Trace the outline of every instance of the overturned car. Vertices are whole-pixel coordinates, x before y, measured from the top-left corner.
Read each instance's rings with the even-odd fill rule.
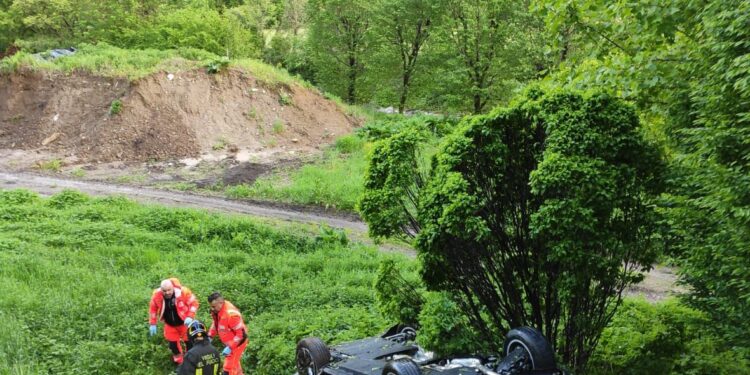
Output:
[[[564,375],[563,371],[558,369],[555,362],[554,353],[549,343],[538,330],[528,327],[523,327],[511,330],[506,336],[503,347],[504,357],[482,356],[439,358],[415,344],[416,332],[412,327],[397,325],[388,330],[383,335],[341,344],[330,348],[320,339],[316,337],[305,338],[299,341],[296,351],[296,361],[298,375],[437,375],[480,374],[491,375],[517,375],[528,374],[551,375]]]

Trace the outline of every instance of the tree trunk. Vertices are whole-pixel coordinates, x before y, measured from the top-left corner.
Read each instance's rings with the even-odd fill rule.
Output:
[[[356,59],[353,57],[349,57],[349,72],[347,93],[346,102],[349,104],[354,104],[356,99],[356,81],[357,77],[356,64]]]
[[[410,73],[405,73],[403,77],[403,82],[399,103],[399,108],[398,106],[399,113],[403,114],[405,109],[405,104],[407,99],[410,82]]]

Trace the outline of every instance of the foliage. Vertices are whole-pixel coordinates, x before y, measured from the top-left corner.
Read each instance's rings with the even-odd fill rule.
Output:
[[[419,341],[426,349],[434,351],[440,355],[451,355],[471,353],[478,353],[483,349],[482,338],[471,325],[461,308],[448,294],[440,292],[430,292],[426,294],[424,305],[419,314],[419,321],[421,329],[419,333]]]
[[[365,156],[371,147],[367,144],[361,144],[359,149],[348,152],[344,152],[336,148],[328,149],[321,158],[313,162],[294,169],[277,171],[269,176],[263,176],[258,179],[250,186],[241,185],[227,189],[227,194],[231,194],[235,197],[266,199],[295,203],[316,205],[349,211],[354,211],[358,199],[362,191],[362,180],[366,164]]]
[[[133,80],[155,73],[161,70],[181,71],[197,67],[198,63],[194,61],[186,61],[181,54],[195,55],[194,50],[187,49],[179,50],[160,51],[151,49],[143,50],[126,50],[101,43],[96,45],[83,44],[79,46],[79,50],[73,55],[56,59],[52,61],[42,61],[30,54],[21,52],[9,58],[0,60],[0,71],[9,72],[24,67],[35,69],[54,70],[65,72],[70,72],[77,69],[89,71],[95,74],[110,77],[126,77]]]
[[[362,150],[364,146],[365,141],[358,137],[354,135],[350,135],[337,138],[334,145],[335,145],[336,150],[342,154],[350,154]]]
[[[415,326],[419,321],[419,316],[424,301],[421,282],[414,278],[407,279],[404,274],[398,267],[403,265],[397,263],[393,260],[386,260],[380,264],[374,286],[377,305],[383,316],[395,323],[400,323]]]
[[[116,100],[113,100],[110,106],[109,114],[112,116],[116,115],[120,113],[122,109],[122,101],[118,99],[114,99]]]
[[[516,86],[519,80],[524,81],[534,76],[538,67],[543,61],[540,55],[541,43],[537,36],[540,32],[542,25],[538,18],[528,12],[528,1],[489,0],[473,1],[441,1],[442,10],[440,19],[436,20],[441,25],[435,32],[437,61],[432,62],[440,72],[432,71],[431,76],[438,77],[443,85],[448,85],[446,94],[456,98],[460,103],[468,106],[473,113],[481,113],[500,101],[510,99],[508,94]],[[432,89],[443,90],[440,86]],[[445,106],[452,103],[441,103]]]
[[[229,59],[225,57],[221,57],[208,61],[205,66],[206,68],[206,72],[210,74],[216,74],[224,70],[228,67],[230,63]]]
[[[311,54],[311,61],[316,71],[316,80],[325,91],[329,91],[345,100],[349,104],[358,103],[364,101],[366,97],[362,90],[362,76],[365,71],[365,62],[371,39],[370,33],[372,12],[369,2],[362,0],[309,0],[307,8],[310,22],[308,41]]]
[[[421,144],[426,138],[425,134],[408,129],[385,140],[376,143],[370,156],[364,179],[364,193],[359,203],[359,210],[367,222],[370,236],[375,237],[399,237],[403,239],[411,240],[419,233],[420,225],[417,218],[420,193],[427,182],[429,170],[425,163],[422,155]]]
[[[0,358],[11,373],[118,373],[141,374],[166,373],[174,368],[161,332],[154,338],[147,337],[146,308],[151,292],[164,277],[177,276],[196,293],[200,300],[199,318],[210,322],[205,298],[212,290],[221,290],[245,315],[251,342],[242,366],[255,373],[293,373],[295,343],[302,337],[315,335],[332,344],[376,334],[388,325],[375,309],[372,288],[378,267],[385,257],[370,247],[342,244],[340,235],[308,235],[298,228],[278,229],[244,218],[234,218],[199,211],[143,206],[119,197],[93,198],[69,190],[46,200],[26,191],[0,191],[0,279],[6,290],[0,298],[0,318],[14,328],[15,334],[0,336]],[[392,257],[400,267],[413,267],[413,262],[401,257]]]
[[[708,317],[700,312],[673,301],[651,304],[643,300],[627,299],[621,306],[608,327],[603,331],[600,345],[592,358],[588,374],[598,375],[611,374],[643,374],[647,373],[660,374],[737,374],[750,372],[750,359],[736,348],[729,347],[716,332],[707,329],[710,325]]]
[[[379,0],[374,11],[376,21],[373,26],[373,32],[386,60],[393,60],[396,67],[395,81],[397,82],[398,112],[404,113],[412,82],[418,67],[419,58],[431,35],[434,24],[439,16],[440,6],[439,2],[428,0]],[[387,68],[389,64],[384,64],[383,68]]]
[[[643,140],[634,110],[606,94],[585,97],[570,93],[544,94],[534,89],[510,108],[499,108],[487,116],[468,117],[444,143],[434,158],[429,176],[417,163],[418,132],[404,132],[377,144],[367,171],[361,210],[374,235],[414,237],[423,267],[422,277],[429,289],[451,292],[489,349],[499,349],[499,339],[509,328],[524,325],[538,326],[553,343],[564,361],[581,370],[604,328],[607,324],[625,286],[640,279],[638,271],[648,270],[657,253],[651,242],[656,218],[652,203],[661,188],[661,162],[655,149]]]
[[[666,3],[657,1],[607,3],[594,0],[576,2],[562,1],[540,2],[537,7],[545,13],[548,26],[553,33],[567,32],[570,36],[566,41],[577,50],[551,79],[584,88],[604,87],[617,92],[637,104],[645,117],[653,120],[653,134],[664,140],[671,157],[671,183],[664,210],[671,230],[667,235],[667,244],[679,260],[682,281],[690,285],[689,304],[708,313],[727,339],[738,345],[750,347],[750,254],[750,194],[750,178],[750,70],[748,66],[747,42],[750,38],[750,0],[696,2],[677,0]]]
[[[56,158],[54,159],[43,161],[39,161],[37,165],[38,168],[43,171],[57,172],[61,172],[60,171],[62,167],[62,160]]]

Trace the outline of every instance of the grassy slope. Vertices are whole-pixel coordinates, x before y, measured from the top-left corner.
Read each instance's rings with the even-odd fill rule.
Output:
[[[75,54],[53,60],[43,60],[25,52],[21,52],[11,57],[0,60],[0,72],[11,72],[23,67],[36,70],[58,71],[68,73],[74,70],[83,70],[98,75],[109,77],[125,77],[134,80],[162,71],[176,72],[205,67],[210,61],[220,61],[221,57],[205,51],[191,48],[183,48],[176,50],[156,50],[152,49],[140,50],[123,49],[105,44],[91,45],[85,44],[80,46]],[[276,68],[253,59],[229,60],[229,66],[244,69],[256,75],[258,79],[271,84],[280,83],[291,85],[296,84],[301,86],[310,87],[309,83],[288,74],[285,70]]]
[[[92,199],[69,191],[45,200],[25,191],[0,191],[0,283],[5,291],[0,297],[0,319],[13,333],[0,336],[0,373],[119,373],[142,374],[164,373],[172,367],[163,338],[147,338],[147,306],[151,291],[163,277],[172,276],[180,277],[201,298],[200,319],[208,319],[205,297],[213,290],[220,290],[245,313],[250,328],[250,346],[244,363],[261,374],[292,373],[294,344],[306,335],[316,335],[332,343],[376,333],[387,324],[374,309],[372,283],[382,255],[371,248],[355,245],[346,246],[325,237],[311,237],[273,228],[248,219],[206,214],[198,211],[142,206],[120,198]],[[398,256],[397,260],[413,271],[414,263]]]
[[[330,149],[317,161],[292,170],[285,170],[259,179],[251,186],[243,185],[233,186],[226,188],[225,193],[229,198],[251,198],[282,201],[294,203],[316,205],[351,211],[355,211],[355,206],[363,190],[363,177],[367,162],[366,156],[372,145],[352,136],[347,136],[339,139],[334,147]]]

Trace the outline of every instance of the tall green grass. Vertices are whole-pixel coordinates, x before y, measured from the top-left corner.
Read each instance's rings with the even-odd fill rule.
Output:
[[[326,151],[323,157],[314,163],[305,165],[297,169],[281,171],[266,177],[261,177],[251,185],[239,185],[226,188],[225,193],[229,198],[252,198],[322,206],[343,210],[354,211],[357,202],[362,192],[364,171],[367,164],[366,154],[371,148],[371,144],[365,142],[355,136],[346,136],[338,139],[334,147]]]
[[[23,68],[38,70],[57,71],[69,73],[75,70],[81,70],[108,77],[125,77],[131,80],[135,80],[160,71],[178,72],[205,67],[209,62],[220,60],[219,56],[209,52],[193,48],[182,48],[174,50],[140,49],[123,49],[104,43],[94,44],[81,44],[75,54],[51,60],[45,60],[25,52],[20,52],[10,57],[0,60],[0,72],[8,73]],[[230,60],[230,66],[247,69],[259,80],[271,84],[281,83],[289,85],[295,84],[311,88],[311,85],[297,77],[292,76],[283,70],[253,59]]]
[[[393,258],[410,272],[414,272],[414,262],[399,256],[379,254],[374,248],[361,245],[345,245],[341,238],[325,231],[318,235],[301,233],[295,229],[277,229],[247,218],[225,216],[197,211],[140,205],[121,198],[96,199],[68,190],[46,200],[24,190],[0,191],[0,293],[0,319],[6,327],[6,334],[0,335],[0,373],[15,374],[39,373],[62,374],[143,374],[166,373],[173,368],[161,332],[154,338],[147,337],[147,307],[151,292],[164,277],[177,276],[199,296],[202,305],[197,317],[208,320],[206,297],[211,291],[220,290],[244,312],[250,335],[244,366],[259,374],[293,373],[295,343],[302,337],[315,334],[332,343],[374,334],[389,324],[375,310],[372,286],[380,261],[386,257]]]

